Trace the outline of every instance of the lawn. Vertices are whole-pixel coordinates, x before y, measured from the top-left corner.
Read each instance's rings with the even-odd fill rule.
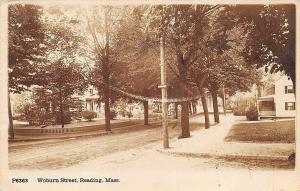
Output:
[[[233,125],[225,139],[225,141],[238,142],[254,142],[261,143],[259,142],[268,143],[294,143],[295,141],[295,120],[291,120],[289,121],[283,121],[265,122],[243,123]]]

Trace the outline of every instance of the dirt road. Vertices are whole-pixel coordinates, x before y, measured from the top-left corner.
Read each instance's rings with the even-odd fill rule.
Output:
[[[15,145],[11,145],[9,148],[9,165],[10,169],[55,169],[67,167],[80,163],[84,161],[107,155],[114,152],[123,151],[139,147],[154,142],[162,141],[162,131],[159,125],[144,126],[140,125],[139,127],[135,127],[128,131],[118,134],[112,134],[104,136],[98,136],[74,138],[62,139],[54,140],[50,141],[48,140],[30,143]],[[179,136],[181,129],[174,123],[170,124],[170,137]],[[193,122],[191,125],[191,130],[203,128],[203,124]]]

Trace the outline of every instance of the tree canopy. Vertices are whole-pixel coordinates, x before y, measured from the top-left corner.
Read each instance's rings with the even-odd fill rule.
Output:
[[[255,64],[259,67],[265,66],[266,71],[270,71],[271,73],[279,71],[283,71],[290,77],[293,82],[295,88],[295,42],[295,22],[296,16],[295,5],[289,4],[285,4],[281,5],[239,5],[231,7],[233,14],[238,15],[239,21],[250,26],[245,30],[250,34],[246,44],[244,54],[247,62],[251,64]]]
[[[41,18],[43,11],[41,7],[36,5],[24,4],[26,5],[18,4],[13,4],[9,6],[8,17],[8,41],[9,53],[8,58],[9,60],[8,64],[9,70],[9,90],[15,93],[19,93],[23,91],[32,85],[42,83],[42,78],[39,74],[39,70],[41,69],[41,63],[43,63],[44,44],[45,32]]]

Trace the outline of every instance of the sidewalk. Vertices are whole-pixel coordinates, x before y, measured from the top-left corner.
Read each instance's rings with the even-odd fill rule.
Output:
[[[94,119],[96,120],[88,121],[81,121],[69,123],[64,125],[65,128],[76,128],[80,127],[89,126],[101,125],[105,124],[105,120],[103,119]],[[27,125],[25,126],[21,126],[17,124],[14,126],[16,126],[15,129],[42,129],[40,128],[49,129],[60,129],[61,127],[62,126],[58,124],[56,125],[50,125],[43,127],[43,125],[35,126],[31,126]],[[115,120],[111,120],[111,124],[124,122],[133,121],[142,121],[140,120],[132,119],[134,120],[125,119],[117,119]]]
[[[290,154],[295,151],[295,145],[286,143],[251,143],[229,142],[225,142],[224,139],[228,133],[232,125],[239,122],[236,120],[239,119],[231,114],[226,116],[221,116],[221,123],[208,129],[204,129],[193,132],[191,138],[175,140],[170,149],[166,150],[159,150],[159,152],[164,153],[171,155],[178,156],[184,156],[200,158],[227,158],[234,159],[236,158],[249,160],[253,159],[270,160],[278,160],[287,161]]]
[[[105,131],[105,129],[103,128],[99,128],[95,130],[91,131],[84,131],[68,133],[54,134],[49,134],[34,136],[25,135],[25,136],[20,135],[16,135],[14,140],[10,140],[10,142],[18,142],[37,141],[41,141],[53,139],[66,139],[73,138],[86,137],[101,136],[111,134],[123,133],[131,131],[144,130],[144,129],[155,128],[159,127],[159,126],[161,122],[159,121],[154,122],[154,121],[149,124],[151,125],[145,125],[144,126],[143,121],[138,121],[138,122],[130,124],[130,123],[126,125],[127,124],[118,125],[118,123],[113,123],[116,124],[111,126],[111,132]],[[120,122],[123,123],[127,123],[125,122]]]

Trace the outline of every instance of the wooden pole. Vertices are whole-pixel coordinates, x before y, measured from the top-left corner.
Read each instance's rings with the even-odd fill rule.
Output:
[[[163,148],[165,149],[169,148],[168,128],[167,119],[168,115],[167,114],[168,110],[167,101],[167,93],[166,74],[166,67],[164,61],[164,37],[162,36],[160,40],[160,59],[161,77],[161,85],[158,87],[161,88],[162,96],[162,119],[163,137]]]

